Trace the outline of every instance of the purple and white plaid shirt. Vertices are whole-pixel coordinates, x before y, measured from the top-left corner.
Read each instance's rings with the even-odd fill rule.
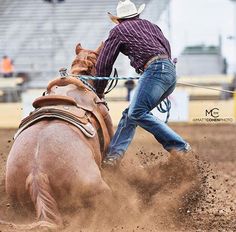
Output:
[[[104,47],[101,52],[97,61],[96,68],[97,76],[110,76],[112,69],[114,63],[119,53],[120,52],[129,57],[132,65],[138,73],[140,68],[142,70],[145,64],[154,56],[160,54],[167,54],[171,59],[171,52],[170,45],[168,41],[163,34],[160,28],[156,25],[146,20],[137,17],[131,19],[125,20],[116,26],[111,30],[108,38],[105,42]]]
[[[168,41],[163,34],[160,28],[156,25],[146,20],[137,17],[129,19],[123,21],[111,30],[108,38],[105,42],[104,46],[98,58],[96,65],[96,76],[105,76],[107,77],[111,75],[113,65],[119,53],[120,52],[129,57],[131,65],[139,73],[143,68],[146,63],[154,56],[161,54],[167,54],[171,59],[171,52],[170,45]],[[107,82],[98,81],[95,85],[98,93],[101,93],[104,89]]]

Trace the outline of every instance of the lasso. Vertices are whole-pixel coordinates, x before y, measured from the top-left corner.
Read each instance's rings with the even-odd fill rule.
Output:
[[[116,76],[112,77],[105,77],[91,76],[81,75],[69,74],[67,73],[67,69],[64,68],[59,70],[60,74],[62,78],[66,78],[70,76],[80,79],[81,81],[96,93],[96,91],[94,87],[87,82],[89,80],[119,80],[137,80],[141,77],[120,77]],[[157,107],[158,111],[162,113],[167,113],[167,117],[166,118],[165,123],[167,123],[170,115],[171,103],[168,97],[162,101]],[[215,88],[198,85],[190,83],[182,82],[177,81],[177,84],[187,86],[212,90],[222,92],[235,94],[236,92],[236,91],[232,91],[228,90]],[[164,103],[164,107],[163,105]]]

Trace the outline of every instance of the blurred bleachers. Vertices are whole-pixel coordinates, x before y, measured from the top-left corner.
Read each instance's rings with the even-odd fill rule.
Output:
[[[85,47],[91,49],[95,49],[108,35],[109,30],[113,27],[113,23],[109,19],[107,15],[107,11],[115,12],[118,0],[102,0],[98,1],[90,0],[69,0],[59,3],[55,0],[53,4],[42,0],[0,0],[0,56],[6,54],[13,59],[17,71],[30,73],[33,79],[37,78],[38,86],[40,81],[44,82],[52,78],[60,67],[69,67],[74,56],[74,51],[75,45],[79,42]],[[134,0],[137,6],[144,2],[148,5],[147,6],[143,16],[153,21],[157,21],[161,14],[171,0],[139,0]],[[36,83],[33,84],[37,87]]]
[[[0,76],[0,102],[19,102],[21,98],[22,87],[21,89],[21,87],[24,81],[21,77],[7,78],[1,78]]]
[[[0,57],[7,55],[14,60],[15,69],[17,73],[21,72],[23,75],[9,79],[0,78],[0,102],[9,102],[7,103],[0,103],[0,127],[17,126],[24,112],[26,105],[22,100],[29,101],[26,106],[30,106],[32,101],[29,97],[40,96],[46,87],[48,81],[54,78],[60,68],[65,67],[69,68],[71,63],[74,58],[74,48],[79,41],[83,47],[90,49],[94,49],[103,41],[107,38],[109,31],[114,25],[108,18],[107,14],[108,10],[115,14],[115,11],[118,0],[102,0],[98,1],[90,0],[65,0],[64,2],[52,4],[42,0],[0,0]],[[188,86],[178,85],[177,89],[187,93],[189,97],[189,121],[192,122],[192,118],[201,117],[207,108],[211,109],[215,107],[222,107],[221,114],[227,113],[227,117],[234,115],[233,108],[234,102],[231,97],[227,102],[228,96],[222,96],[222,92]],[[227,89],[233,82],[233,76],[220,75],[208,76],[194,76],[180,77],[178,82],[189,83],[221,89]],[[126,100],[127,91],[124,86],[124,82],[120,81],[117,87],[107,95],[107,98],[115,124],[118,122],[122,110],[127,106],[128,102]],[[158,24],[158,20],[167,7],[171,0],[133,0],[137,6],[146,3],[146,8],[141,17]],[[114,66],[118,69],[119,76],[136,76],[135,72],[130,71],[129,62],[127,58],[120,55]],[[26,86],[22,87],[24,82],[29,81]],[[20,78],[25,75],[28,78]]]

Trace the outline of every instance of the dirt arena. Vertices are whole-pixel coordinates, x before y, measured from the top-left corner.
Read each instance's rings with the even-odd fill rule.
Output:
[[[236,145],[235,141],[236,125],[230,124],[228,125],[172,125],[174,129],[190,142],[200,161],[199,173],[195,173],[187,161],[171,157],[158,145],[152,136],[141,129],[137,130],[134,140],[122,164],[121,170],[113,173],[103,172],[104,177],[114,191],[116,199],[113,203],[114,207],[112,211],[104,209],[95,212],[89,208],[83,209],[68,209],[63,211],[65,229],[60,230],[66,232],[79,231],[83,232],[106,231],[169,231],[236,231]],[[26,212],[22,209],[13,210],[4,190],[4,175],[7,156],[13,141],[14,129],[0,129],[0,219],[14,222],[27,224],[34,220],[34,214]],[[0,232],[19,231],[8,226],[0,226]]]

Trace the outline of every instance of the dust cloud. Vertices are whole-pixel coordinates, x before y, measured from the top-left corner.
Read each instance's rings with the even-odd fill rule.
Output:
[[[204,168],[204,164],[199,161],[198,157],[191,153],[184,155],[169,155],[160,153],[154,154],[155,153],[147,154],[140,150],[132,159],[124,159],[119,168],[115,170],[103,170],[103,176],[105,180],[113,190],[113,197],[112,201],[105,205],[99,202],[93,207],[79,210],[71,215],[67,215],[65,222],[66,227],[64,231],[74,231],[74,230],[86,232],[93,231],[173,231],[177,231],[179,227],[183,228],[183,219],[194,211],[199,206],[200,202],[204,201],[208,174]]]

